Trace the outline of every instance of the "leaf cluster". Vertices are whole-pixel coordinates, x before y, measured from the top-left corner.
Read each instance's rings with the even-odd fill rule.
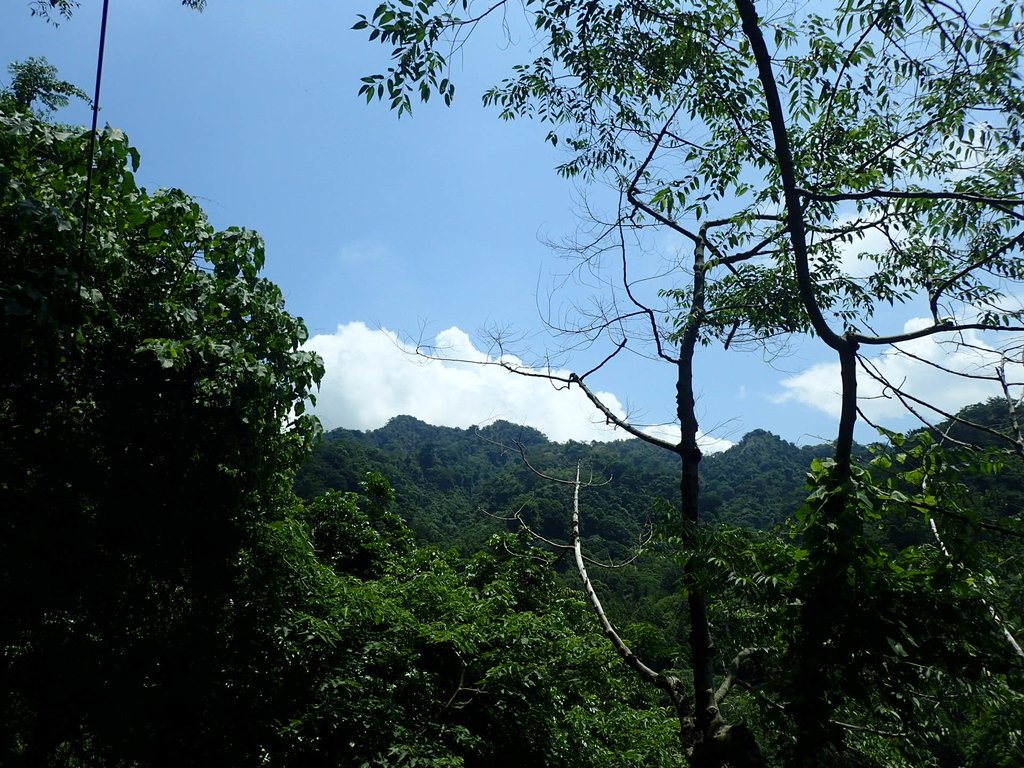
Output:
[[[90,229],[83,233],[88,134],[48,123],[27,112],[0,110],[0,345],[6,361],[0,376],[0,588],[3,711],[0,748],[9,759],[39,765],[65,754],[74,759],[189,764],[199,754],[236,758],[247,751],[251,735],[247,722],[235,719],[233,621],[240,603],[238,552],[256,529],[290,502],[293,469],[318,435],[319,422],[300,411],[324,372],[320,358],[300,348],[307,335],[303,322],[285,312],[280,289],[258,275],[264,259],[262,239],[245,229],[214,230],[195,201],[179,190],[145,191],[134,183],[139,156],[121,132],[108,128],[98,137]]]

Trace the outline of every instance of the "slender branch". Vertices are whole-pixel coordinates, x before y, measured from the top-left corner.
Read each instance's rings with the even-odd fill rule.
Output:
[[[725,678],[714,695],[714,701],[716,705],[720,705],[734,685],[739,682],[740,670],[743,660],[753,655],[756,649],[747,648],[740,651],[733,659],[728,668],[727,673]]]
[[[730,266],[767,253],[766,248],[776,242],[778,238],[785,234],[785,228],[766,236],[754,246],[743,251],[732,254],[728,256],[722,255],[709,260],[707,264],[708,270],[719,265]],[[781,221],[780,217],[772,216],[758,217],[766,220]]]
[[[568,381],[570,385],[575,383],[591,402],[606,418],[606,422],[622,429],[629,434],[651,444],[673,452],[677,452],[678,446],[646,433],[634,425],[618,416],[608,408],[600,398],[575,374],[570,374]]]
[[[1011,209],[1018,206],[1024,206],[1024,199],[1016,198],[989,197],[970,193],[927,190],[888,190],[876,189],[859,192],[823,193],[796,187],[795,192],[799,197],[820,202],[841,202],[876,199],[925,200],[945,200],[974,203],[992,206],[1002,210],[1017,219],[1024,221],[1024,213],[1014,213]]]
[[[641,661],[617,633],[607,616],[587,572],[582,552],[580,529],[579,492],[581,484],[580,477],[580,465],[578,462],[574,484],[571,538],[575,554],[577,569],[589,602],[597,615],[605,635],[611,642],[616,651],[626,664],[643,680],[667,693],[681,719],[690,714],[690,707],[683,683],[673,676],[656,672]]]
[[[445,29],[451,29],[469,25],[476,25],[485,18],[499,8],[507,4],[507,0],[499,0],[477,16],[464,19],[460,19],[455,17],[450,17],[445,24]]]
[[[996,375],[1001,386],[1006,404],[1009,412],[1014,435],[1013,440],[1020,455],[1024,457],[1024,436],[1022,433],[1020,421],[1018,416],[1017,401],[1012,395],[1010,391],[1010,386],[1006,379],[1005,370],[1005,358],[996,367]]]
[[[614,350],[610,353],[600,362],[595,366],[586,372],[576,377],[581,382],[590,375],[598,371],[602,368],[623,350],[627,345],[629,339],[623,338],[616,346]]]
[[[493,519],[505,522],[514,522],[520,526],[530,537],[539,541],[555,550],[566,551],[573,549],[571,545],[560,543],[547,538],[541,535],[535,531],[526,523],[521,514],[523,508],[508,516],[496,515],[485,510],[481,510],[484,514]]]
[[[883,730],[871,727],[853,724],[835,720],[830,720],[831,724],[847,730],[868,733],[889,738],[906,738],[906,733]]]
[[[465,687],[465,676],[468,669],[468,664],[462,660],[462,667],[459,680],[455,689],[447,701],[438,712],[434,719],[440,718],[440,716],[450,708],[459,694],[465,692],[475,694],[485,693],[485,691],[474,688]],[[430,724],[426,722],[419,732],[421,735]]]
[[[932,310],[933,316],[937,315],[937,303],[942,294],[958,281],[1002,256],[1003,254],[1024,242],[1024,230],[991,253],[982,258],[970,263],[955,273],[937,287],[928,298]]]
[[[834,114],[833,110],[836,96],[840,91],[840,83],[849,67],[854,55],[867,38],[878,22],[880,14],[876,14],[869,24],[865,26],[857,40],[844,57],[843,63],[836,75],[829,97],[828,102],[824,111],[825,115],[823,126],[827,129],[833,120]]]
[[[971,373],[964,371],[959,371],[945,366],[909,351],[901,347],[893,346],[897,353],[914,361],[934,368],[944,373],[967,379],[993,382],[998,381],[998,375],[986,375],[979,373]],[[990,348],[974,345],[961,341],[956,342],[958,348],[969,348],[988,353],[994,352]]]
[[[858,361],[862,369],[872,378],[881,384],[900,400],[901,404],[921,419],[923,423],[928,424],[927,420],[923,419],[908,405],[907,400],[938,414],[951,422],[960,424],[980,431],[1007,442],[1014,446],[1015,450],[1019,455],[1024,456],[1024,445],[1020,445],[1013,439],[1001,432],[985,425],[968,420],[946,411],[922,399],[908,393],[902,387],[893,383],[880,372],[875,364],[862,356],[858,356]]]
[[[849,334],[850,338],[860,344],[867,345],[890,345],[931,336],[941,333],[974,330],[1006,332],[1019,332],[1024,331],[1024,326],[995,326],[984,323],[957,323],[953,321],[949,321],[910,332],[885,336],[866,336],[854,333]]]
[[[618,227],[622,269],[622,282],[628,298],[638,309],[646,315],[650,324],[653,338],[658,356],[665,361],[675,364],[677,360],[669,355],[664,350],[660,332],[654,312],[648,307],[637,300],[633,293],[631,284],[628,279],[626,248],[623,228],[620,220]]]
[[[666,217],[639,197],[637,190],[640,180],[653,160],[661,143],[667,135],[668,129],[685,102],[681,101],[673,111],[655,138],[646,157],[637,169],[626,191],[626,197],[630,203],[678,233],[683,235],[695,243],[699,243],[699,236],[670,217]]]

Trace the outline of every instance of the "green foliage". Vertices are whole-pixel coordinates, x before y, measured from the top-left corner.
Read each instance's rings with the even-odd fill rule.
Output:
[[[29,5],[31,14],[42,18],[49,22],[56,24],[55,18],[69,19],[80,6],[80,0],[30,0]],[[182,6],[202,11],[206,5],[206,0],[182,0]]]
[[[844,519],[828,514],[828,503],[837,493],[831,460],[814,460],[808,479],[809,497],[793,519],[788,535],[722,526],[704,532],[696,549],[680,550],[680,563],[695,557],[706,563],[700,583],[717,597],[710,609],[723,662],[745,653],[737,673],[743,687],[722,705],[732,718],[743,718],[754,728],[764,751],[793,762],[794,727],[808,704],[809,678],[823,691],[831,725],[831,744],[818,759],[833,765],[989,765],[997,754],[1011,765],[1023,756],[1018,720],[1024,699],[1017,687],[1022,661],[1002,629],[1020,634],[1019,570],[1006,561],[1022,552],[1015,523],[979,505],[970,483],[989,459],[969,451],[945,451],[925,434],[912,438],[890,434],[891,447],[875,446],[870,464],[854,469]],[[828,603],[830,611],[806,610],[813,600]],[[933,536],[928,521],[935,519],[942,542]]]
[[[79,88],[58,78],[56,68],[48,63],[45,57],[31,57],[25,61],[12,63],[7,67],[12,77],[11,84],[0,92],[0,102],[10,106],[13,110],[30,111],[37,100],[43,106],[39,111],[43,113],[50,113],[68,105],[72,97],[89,102],[88,96]]]
[[[247,230],[215,231],[195,201],[176,189],[149,193],[137,187],[133,175],[140,158],[121,133],[109,128],[99,136],[89,230],[81,237],[88,134],[42,121],[28,113],[3,111],[0,119],[0,341],[6,359],[0,378],[0,590],[3,710],[0,743],[4,763],[39,765],[58,759],[180,765],[255,760],[251,722],[239,714],[238,669],[255,661],[237,658],[233,623],[241,604],[239,551],[256,532],[291,503],[291,471],[318,435],[318,422],[300,411],[323,371],[318,357],[299,348],[307,336],[302,321],[285,313],[279,289],[258,275],[264,259],[262,240]]]
[[[778,638],[786,650],[777,697],[790,700],[794,720],[811,701],[800,698],[807,685],[799,671],[788,681],[783,669],[809,669],[818,680],[837,724],[833,743],[835,764],[844,764],[843,751],[873,755],[880,749],[894,762],[916,766],[939,754],[957,754],[965,762],[976,734],[964,713],[969,708],[1002,713],[1024,702],[1012,683],[1021,669],[1021,659],[1002,632],[1006,625],[991,615],[996,608],[1016,626],[1021,619],[995,575],[1005,539],[990,550],[966,543],[983,523],[964,478],[983,463],[973,452],[942,450],[924,433],[912,441],[890,434],[895,451],[878,452],[870,467],[856,467],[845,489],[832,482],[834,467],[830,461],[813,463],[808,501],[797,514],[791,565],[782,572],[786,605]],[[944,534],[901,547],[864,533],[870,529],[886,530],[896,521],[924,516],[925,521],[937,521]],[[1021,740],[1011,730],[1000,737],[998,750],[1020,756]],[[829,500],[842,492],[848,500],[841,518],[829,513]],[[818,615],[803,606],[826,600],[831,609]]]
[[[379,576],[383,567],[397,554],[407,555],[412,550],[412,540],[409,530],[398,516],[388,510],[388,503],[393,500],[393,492],[382,476],[370,474],[362,486],[364,493],[374,494],[368,498],[351,493],[344,495],[332,491],[313,500],[304,506],[299,519],[308,526],[312,543],[322,562],[336,571],[364,578]],[[357,507],[357,501],[364,498],[364,510]],[[386,494],[378,493],[386,488]]]
[[[637,440],[608,443],[552,443],[535,431],[502,422],[479,429],[463,430],[430,426],[409,417],[397,417],[380,429],[363,433],[338,429],[330,432],[298,472],[296,490],[307,500],[330,489],[357,491],[361,473],[380,468],[396,487],[395,510],[416,533],[418,542],[460,547],[464,553],[478,551],[495,532],[518,529],[518,522],[502,520],[517,512],[537,533],[565,542],[571,500],[565,489],[542,480],[526,467],[512,444],[523,443],[532,464],[552,471],[582,460],[597,479],[611,482],[587,488],[583,528],[586,555],[600,562],[622,562],[633,555],[646,533],[676,511],[669,501],[677,492],[677,459]],[[811,457],[828,455],[829,446],[798,447],[757,429],[727,451],[706,456],[701,465],[706,515],[717,525],[766,530],[780,524],[805,498],[804,480]],[[656,668],[674,667],[684,656],[685,616],[674,596],[679,587],[679,567],[660,544],[650,544],[644,557],[624,568],[591,570],[606,607],[633,643],[646,652],[641,657]],[[567,557],[554,565],[568,584],[575,587],[579,580]]]
[[[254,607],[280,606],[281,612],[257,613],[269,626],[245,636],[277,638],[265,648],[264,666],[275,687],[277,731],[263,737],[264,760],[274,765],[341,765],[504,766],[679,765],[672,713],[652,702],[622,670],[601,636],[590,631],[583,605],[557,584],[545,558],[515,537],[500,538],[469,560],[431,550],[380,546],[385,541],[409,542],[409,532],[381,506],[380,496],[330,494],[298,510],[294,519],[269,526],[261,545],[250,551],[247,572]],[[331,521],[330,537],[319,536],[312,521]],[[378,477],[367,481],[383,488]]]
[[[591,569],[600,594],[632,648],[655,669],[679,669],[687,664],[685,595],[679,594],[680,566],[696,555],[706,564],[701,583],[717,596],[710,609],[722,666],[745,649],[741,680],[722,707],[731,721],[746,721],[768,753],[784,754],[792,745],[793,657],[809,658],[829,684],[835,720],[847,724],[839,757],[892,765],[928,765],[940,755],[956,755],[963,765],[984,765],[982,742],[1012,757],[1021,747],[1012,720],[1022,701],[1013,688],[1014,653],[989,615],[984,598],[1014,630],[1021,625],[1021,584],[1013,563],[1021,548],[989,524],[1015,531],[1015,521],[985,501],[1020,492],[1016,466],[1003,454],[981,456],[941,449],[929,438],[888,435],[891,445],[856,450],[864,466],[856,472],[849,526],[858,533],[855,546],[837,546],[839,531],[820,513],[830,495],[828,447],[797,448],[763,431],[753,431],[727,452],[706,456],[701,466],[708,515],[718,523],[703,530],[698,551],[680,549],[680,538],[667,528],[639,562],[625,569]],[[398,487],[395,509],[443,543],[459,540],[459,533],[486,522],[481,507],[497,512],[521,510],[530,524],[559,538],[568,514],[569,496],[526,471],[518,454],[487,441],[488,432],[432,427],[404,416],[371,433],[332,431],[299,476],[344,486],[354,467],[377,464],[393,472]],[[557,445],[507,424],[496,426],[509,441],[519,435],[528,441],[531,462],[546,469],[567,466],[582,458],[599,478],[612,477],[612,483],[585,489],[583,521],[587,553],[621,558],[636,541],[639,523],[675,516],[653,492],[667,499],[673,493],[673,460],[639,442]],[[814,631],[839,637],[809,653],[799,606],[817,584],[838,615],[860,615],[857,625],[817,627]],[[965,409],[962,415],[982,424],[1005,424],[1006,411],[992,405]],[[933,538],[928,521],[934,515],[956,560],[947,557]],[[813,461],[812,487],[801,489]],[[804,507],[789,524],[787,510]]]
[[[611,482],[588,489],[591,507],[584,522],[585,535],[597,537],[600,552],[620,559],[629,552],[649,523],[662,517],[657,505],[677,495],[677,458],[634,439],[607,443],[552,443],[534,430],[501,422],[479,429],[463,430],[430,426],[407,416],[393,418],[385,427],[365,433],[338,429],[330,432],[303,466],[295,482],[298,494],[309,499],[327,490],[356,491],[363,472],[379,469],[391,479],[398,493],[396,510],[424,542],[475,548],[504,525],[480,512],[505,517],[520,509],[525,520],[545,535],[564,537],[568,525],[566,493],[535,476],[522,462],[514,444],[523,445],[532,463],[547,468],[562,468],[583,460],[596,479]],[[804,498],[805,473],[812,458],[827,456],[830,446],[797,447],[761,430],[754,430],[727,451],[705,457],[701,465],[705,509],[710,521],[766,529],[780,523]]]

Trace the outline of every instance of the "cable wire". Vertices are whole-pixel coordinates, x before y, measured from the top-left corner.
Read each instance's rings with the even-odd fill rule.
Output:
[[[98,131],[98,118],[107,27],[109,8],[109,0],[104,0],[101,13],[101,22],[94,93],[92,108],[92,119],[88,154],[87,173],[83,215],[82,222],[79,267],[77,280],[80,294],[82,276],[85,266],[86,238],[88,229],[96,147]]]

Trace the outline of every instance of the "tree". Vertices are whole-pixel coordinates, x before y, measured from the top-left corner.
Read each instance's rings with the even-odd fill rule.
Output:
[[[949,563],[936,547],[904,549],[899,569],[888,568],[894,554],[866,539],[865,527],[898,515],[922,514],[933,520],[967,519],[956,475],[975,465],[965,455],[946,459],[934,444],[900,451],[902,464],[856,465],[853,437],[858,415],[858,387],[877,380],[876,391],[922,411],[928,398],[886,378],[871,349],[912,355],[905,345],[925,338],[956,346],[971,341],[987,355],[993,380],[1005,382],[1006,361],[1019,349],[1022,211],[1021,9],[1006,1],[969,12],[957,4],[850,0],[831,11],[775,9],[760,15],[751,0],[694,3],[639,0],[524,0],[519,6],[536,53],[483,97],[505,119],[528,117],[550,124],[549,143],[568,147],[563,176],[609,179],[620,191],[620,209],[581,252],[590,265],[608,251],[616,252],[621,285],[602,311],[566,330],[611,344],[603,365],[560,382],[581,388],[605,417],[638,438],[659,444],[680,456],[679,528],[690,639],[691,693],[678,709],[692,765],[759,764],[742,729],[730,729],[722,715],[722,658],[708,621],[718,599],[702,514],[693,372],[702,345],[764,344],[796,335],[811,336],[835,355],[840,406],[833,457],[812,467],[810,497],[794,519],[798,538],[776,559],[784,625],[774,630],[775,684],[763,690],[758,718],[774,727],[772,749],[793,765],[847,764],[851,759],[913,762],[932,752],[943,724],[909,702],[997,680],[998,696],[1016,697],[1001,674],[1019,663],[994,622],[984,620],[974,569],[985,572],[985,557],[956,552],[952,576],[940,577]],[[449,103],[455,92],[446,61],[483,22],[510,18],[513,3],[424,3],[384,2],[354,25],[393,50],[391,68],[363,79],[360,94],[387,102],[401,115],[436,93]],[[624,351],[645,342],[676,371],[680,442],[659,441],[603,406],[588,383]],[[629,269],[634,233],[652,225],[673,233],[693,250],[689,261],[651,296]],[[908,327],[884,306],[916,308],[923,319]]]
[[[585,606],[556,581],[548,557],[513,536],[496,537],[472,559],[412,546],[410,532],[389,509],[391,492],[381,477],[370,474],[361,494],[329,493],[306,506],[278,535],[293,542],[289,548],[273,547],[254,571],[271,601],[283,599],[289,607],[271,658],[273,668],[289,670],[278,681],[288,694],[281,733],[266,745],[268,763],[300,766],[423,765],[433,768],[492,766],[679,766],[672,712],[651,702],[637,680],[627,676],[599,635],[586,629]]]
[[[262,693],[246,686],[254,659],[239,656],[235,633],[245,622],[244,555],[293,504],[291,474],[318,434],[318,422],[302,411],[323,371],[318,356],[301,349],[306,327],[285,311],[280,290],[259,275],[265,253],[259,235],[239,228],[215,231],[196,202],[179,190],[145,191],[134,183],[139,156],[121,132],[108,128],[99,134],[89,230],[81,231],[89,133],[51,124],[5,101],[0,116],[0,344],[6,358],[0,378],[0,689],[4,690],[0,744],[5,765],[144,763],[149,765],[252,764],[262,719],[239,716],[244,701],[257,711]]]
[[[79,0],[30,0],[29,4],[32,15],[41,17],[47,21],[55,23],[54,14],[60,18],[69,19],[80,5]],[[182,0],[181,5],[196,10],[203,10],[206,5],[206,0]]]
[[[43,111],[50,113],[68,105],[73,97],[88,101],[86,94],[78,87],[57,77],[57,69],[49,64],[45,57],[31,57],[24,62],[14,62],[7,67],[13,78],[9,87],[0,92],[0,99],[8,101],[13,110],[27,111],[31,109],[36,101],[41,102]]]

